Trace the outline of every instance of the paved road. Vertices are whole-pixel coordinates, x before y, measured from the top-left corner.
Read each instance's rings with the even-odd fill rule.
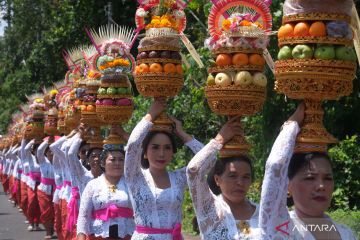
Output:
[[[24,222],[26,218],[19,212],[17,208],[12,206],[12,203],[8,201],[8,196],[4,194],[0,186],[1,191],[0,192],[0,240],[41,240],[45,237],[45,232],[43,231],[34,232],[30,232],[26,230],[27,226]]]
[[[8,201],[8,196],[4,194],[1,186],[0,189],[0,240],[42,240],[45,235],[44,231],[32,232],[26,231],[27,225],[24,223],[25,219],[22,213],[18,212],[18,209],[13,207],[11,202]],[[185,235],[184,238],[186,240],[199,240],[199,237],[194,237],[189,235]]]

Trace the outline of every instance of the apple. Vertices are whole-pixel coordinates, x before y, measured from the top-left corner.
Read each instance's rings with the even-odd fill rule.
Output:
[[[292,59],[292,48],[289,46],[284,46],[279,50],[278,57],[279,60],[283,60]]]
[[[113,100],[108,98],[109,99],[103,99],[102,101],[102,105],[107,106],[112,106],[114,102]]]
[[[148,55],[149,58],[158,58],[159,56],[158,52],[154,51],[151,51]]]
[[[314,56],[316,59],[329,60],[335,59],[335,49],[333,45],[321,45],[317,47],[315,51]]]
[[[311,47],[307,45],[296,45],[292,51],[292,54],[293,58],[298,59],[312,59],[313,55],[313,51]]]
[[[349,27],[349,25],[347,22],[343,21],[331,21],[327,23],[326,26],[327,33],[329,37],[340,38],[344,38],[348,37],[351,33],[352,32]]]
[[[266,87],[267,83],[267,78],[263,73],[257,72],[259,73],[255,73],[253,77],[253,81],[255,85],[262,87]]]
[[[234,80],[234,84],[237,85],[241,85],[246,86],[252,83],[253,82],[253,78],[250,72],[246,71],[241,71],[237,73]]]
[[[338,47],[337,47],[335,51],[336,57],[336,59],[340,60],[356,62],[357,58],[356,54],[353,48],[350,47],[340,46]]]
[[[174,59],[181,60],[181,56],[179,52],[175,51],[171,52],[171,59]]]
[[[121,98],[116,101],[116,105],[121,106],[129,106],[133,103],[132,102],[130,99],[126,98]]]
[[[207,78],[207,86],[211,86],[215,85],[215,80],[214,76],[210,73]]]
[[[137,59],[144,59],[148,58],[148,54],[146,52],[142,52],[137,55]]]
[[[127,94],[127,88],[117,88],[117,94]]]
[[[116,88],[112,87],[109,87],[107,90],[107,94],[110,95],[115,95],[117,91],[116,92]]]
[[[106,93],[106,89],[101,87],[99,88],[97,93],[100,95],[105,95]]]
[[[169,51],[162,51],[160,55],[161,58],[166,58],[167,59],[171,58],[171,52]]]
[[[232,84],[231,78],[228,74],[224,73],[218,73],[215,78],[215,83],[216,85],[224,87],[229,86]]]
[[[102,105],[102,100],[98,99],[95,103],[95,105]]]

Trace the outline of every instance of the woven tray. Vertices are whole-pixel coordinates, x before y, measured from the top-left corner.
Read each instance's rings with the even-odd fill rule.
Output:
[[[181,48],[172,46],[164,45],[160,45],[160,44],[155,46],[151,46],[140,48],[138,48],[138,52],[141,53],[139,52],[150,51],[154,51],[152,50],[156,51],[159,50],[159,51],[163,50],[174,51],[180,51],[180,49]]]
[[[278,46],[280,47],[284,45],[304,44],[328,44],[341,45],[352,46],[353,44],[353,40],[351,39],[342,38],[326,37],[315,37],[309,36],[307,37],[296,37],[282,38],[278,39]]]
[[[351,22],[351,17],[347,15],[340,14],[320,13],[310,13],[306,14],[297,14],[285,16],[282,19],[282,24],[289,23],[287,22],[301,21],[305,21],[310,20],[308,21],[327,20],[336,20],[345,21],[349,23]]]
[[[212,54],[215,56],[222,53],[226,53],[230,54],[237,53],[253,53],[260,54],[260,56],[263,52],[263,49],[248,49],[236,47],[228,47],[226,48],[219,48],[215,50],[212,51]]]
[[[140,59],[136,61],[136,64],[139,65],[143,63],[151,64],[152,63],[167,63],[182,64],[182,61],[178,59],[159,58],[147,58],[145,59]]]
[[[128,121],[131,117],[134,109],[134,105],[128,106],[106,106],[98,105],[96,108],[96,113],[99,119],[106,124],[111,124],[109,125],[116,124],[120,124],[128,122]]]
[[[265,66],[251,65],[238,66],[236,65],[229,65],[227,66],[220,66],[210,67],[208,70],[209,73],[218,73],[222,72],[247,71],[253,71],[260,72],[264,71]]]
[[[253,115],[261,110],[266,97],[266,88],[253,85],[249,85],[247,86],[230,86],[226,87],[212,86],[207,86],[205,89],[205,94],[209,105],[212,111],[217,114],[230,116],[233,115]]]
[[[184,81],[182,75],[178,76],[170,77],[170,75],[167,76],[163,74],[158,75],[154,74],[152,76],[150,75],[147,76],[143,75],[135,75],[135,81],[137,89],[142,96],[151,97],[173,97],[177,95],[181,90],[183,86]]]
[[[82,110],[81,117],[80,122],[81,122],[88,125],[92,127],[101,126],[102,123],[98,117],[96,112],[83,112]]]

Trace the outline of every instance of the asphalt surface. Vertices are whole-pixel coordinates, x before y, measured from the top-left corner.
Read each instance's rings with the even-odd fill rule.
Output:
[[[5,195],[1,185],[0,198],[0,240],[40,240],[44,239],[45,231],[38,231],[30,232],[26,230],[28,225],[24,222],[25,218],[22,213],[19,212],[17,207],[13,207],[12,203],[8,201],[8,195]]]
[[[0,240],[40,240],[44,239],[45,231],[36,231],[30,232],[26,230],[28,225],[24,222],[25,218],[22,213],[19,212],[17,207],[13,207],[12,203],[8,201],[8,195],[5,195],[1,185],[0,190]],[[196,236],[191,236],[184,233],[184,240],[199,240],[200,238]]]

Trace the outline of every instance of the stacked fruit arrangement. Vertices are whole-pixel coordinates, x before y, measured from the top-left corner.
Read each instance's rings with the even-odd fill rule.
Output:
[[[91,64],[93,72],[98,71],[102,74],[100,85],[96,92],[97,95],[95,104],[97,117],[105,124],[111,125],[110,135],[104,141],[105,144],[117,144],[123,142],[122,138],[115,132],[116,125],[125,123],[131,118],[134,106],[132,99],[132,93],[131,84],[129,80],[129,75],[133,70],[135,64],[135,60],[130,52],[131,46],[135,38],[135,34],[133,30],[120,26],[111,25],[100,27],[99,31],[91,30],[88,34],[93,44],[97,51],[98,56],[94,57]],[[93,139],[95,144],[97,140]],[[97,132],[95,135],[100,136]]]
[[[66,80],[62,82],[55,83],[55,86],[58,92],[58,93],[55,98],[55,100],[57,104],[58,114],[57,129],[59,132],[60,133],[66,134],[70,132],[70,129],[66,127],[65,122],[65,104],[66,96],[69,96],[70,90],[71,92],[71,87],[68,85],[67,84]]]
[[[30,113],[28,117],[27,118],[24,136],[27,139],[40,139],[43,137],[44,133],[44,129],[45,105],[42,96],[38,95],[34,95],[28,98],[31,102],[32,102],[30,106]]]
[[[353,35],[350,27],[351,11],[347,13],[343,11],[343,7],[348,5],[350,1],[338,2],[338,6],[329,6],[328,3],[320,0],[313,1],[311,6],[305,2],[294,2],[294,0],[287,0],[284,5],[284,11],[283,24],[278,32],[279,44],[280,49],[275,67],[275,76],[276,78],[275,89],[280,93],[286,94],[288,97],[296,99],[304,99],[306,107],[305,123],[298,137],[296,149],[297,152],[326,151],[327,144],[336,142],[335,138],[327,132],[322,123],[324,113],[321,104],[323,100],[336,100],[343,96],[349,95],[352,91],[352,82],[355,77],[356,69],[356,56],[353,46]],[[296,12],[290,12],[288,15],[289,10],[297,9]],[[315,6],[319,10],[314,12]]]
[[[47,109],[45,124],[44,129],[44,133],[50,136],[58,135],[57,123],[58,119],[58,114],[56,106],[56,96],[59,92],[55,89],[45,89],[44,92],[45,96],[44,97],[44,102]]]
[[[212,111],[220,115],[233,116],[241,116],[252,115],[260,111],[265,100],[266,92],[267,78],[263,73],[265,65],[265,61],[262,53],[266,47],[268,40],[267,34],[271,29],[271,17],[268,4],[258,1],[241,1],[233,0],[227,1],[223,0],[216,3],[212,6],[209,16],[209,31],[211,36],[206,42],[207,47],[210,49],[214,57],[213,65],[208,70],[209,74],[205,90],[206,97]],[[221,156],[236,156],[247,153],[250,147],[245,140],[244,135],[236,136],[227,144],[223,148],[220,152]]]
[[[166,98],[176,96],[182,88],[184,80],[183,77],[182,61],[180,53],[180,37],[186,26],[186,17],[183,9],[187,6],[180,1],[177,1],[163,0],[165,1],[141,2],[136,14],[135,19],[138,31],[145,29],[145,36],[139,43],[137,59],[137,66],[133,73],[137,89],[141,95],[148,97],[162,97]],[[172,123],[165,113],[162,113],[156,121],[154,128],[160,128],[166,130],[171,130]]]

